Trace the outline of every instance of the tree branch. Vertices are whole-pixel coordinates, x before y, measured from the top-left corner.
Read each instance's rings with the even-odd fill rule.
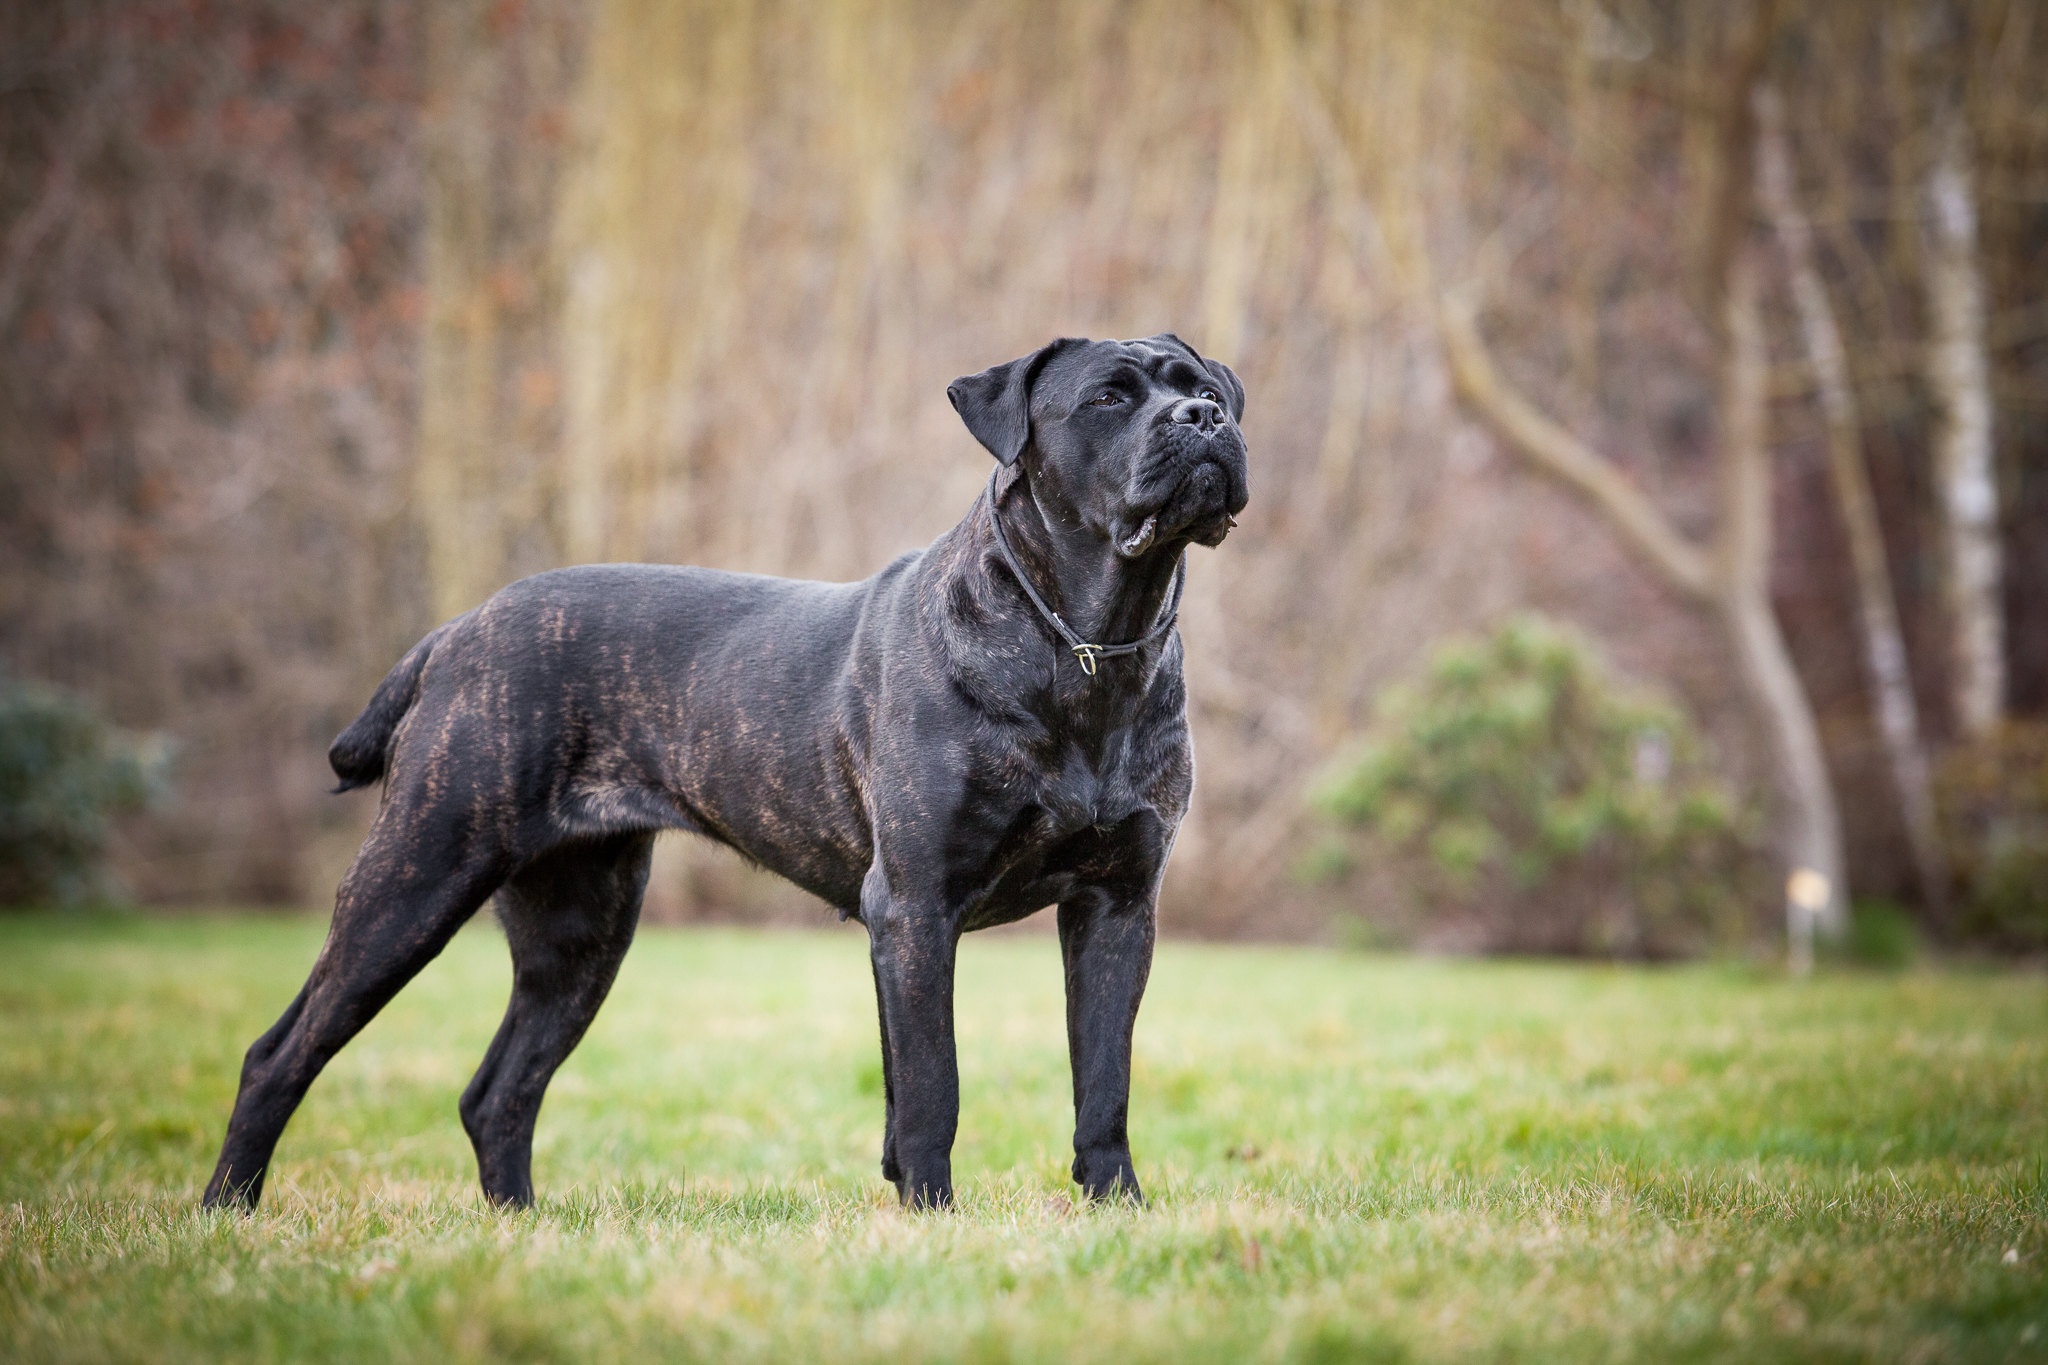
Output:
[[[1499,373],[1477,328],[1476,309],[1466,297],[1439,293],[1433,302],[1457,391],[1486,422],[1536,468],[1593,503],[1622,534],[1673,586],[1690,596],[1704,600],[1713,596],[1716,586],[1712,559],[1677,531],[1663,514],[1609,463],[1523,397]]]
[[[1382,265],[1427,300],[1446,351],[1457,391],[1490,426],[1536,468],[1590,501],[1675,588],[1696,599],[1711,599],[1717,587],[1713,558],[1678,532],[1655,506],[1610,464],[1516,392],[1499,373],[1477,329],[1476,310],[1465,292],[1443,292],[1433,282],[1412,185],[1390,184],[1387,197],[1396,207],[1396,222],[1383,231],[1371,213],[1349,150],[1321,92],[1298,69],[1288,85],[1301,129],[1322,164],[1341,227],[1364,264]],[[1260,26],[1257,37],[1272,49],[1285,41],[1269,24]],[[1293,55],[1280,50],[1269,55],[1285,62]]]

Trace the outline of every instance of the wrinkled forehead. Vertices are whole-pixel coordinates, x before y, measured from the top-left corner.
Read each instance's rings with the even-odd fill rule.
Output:
[[[1092,341],[1059,355],[1040,380],[1040,388],[1063,388],[1122,378],[1131,379],[1142,378],[1179,388],[1208,378],[1195,353],[1177,338],[1162,336],[1142,339]]]

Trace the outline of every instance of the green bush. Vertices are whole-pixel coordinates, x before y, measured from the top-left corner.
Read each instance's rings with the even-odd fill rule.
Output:
[[[1855,966],[1894,970],[1912,965],[1921,953],[1921,934],[1914,917],[1902,906],[1889,901],[1857,899],[1853,904],[1847,934],[1829,949]]]
[[[1389,688],[1361,742],[1314,794],[1317,804],[1418,898],[1429,915],[1489,949],[1657,957],[1691,953],[1746,929],[1745,907],[1756,904],[1761,867],[1746,811],[1711,769],[1696,730],[1674,702],[1616,681],[1584,638],[1541,618],[1522,616],[1480,639],[1453,641],[1438,649],[1419,679]]]
[[[1937,802],[1946,846],[1960,891],[1956,927],[1962,939],[1999,950],[2038,953],[2048,949],[2048,722],[2009,722],[1981,739],[1961,745],[1945,757],[1937,778]]]
[[[109,725],[85,701],[61,692],[0,678],[0,905],[71,904],[106,896],[111,888],[103,865],[112,817],[145,803],[162,763],[143,746]]]

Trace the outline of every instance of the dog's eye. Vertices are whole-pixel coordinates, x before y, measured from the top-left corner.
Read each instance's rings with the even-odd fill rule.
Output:
[[[1119,405],[1124,401],[1121,394],[1113,390],[1104,389],[1088,402],[1089,406],[1105,407]]]
[[[1213,388],[1206,387],[1198,391],[1196,396],[1220,404],[1222,400],[1219,392]]]

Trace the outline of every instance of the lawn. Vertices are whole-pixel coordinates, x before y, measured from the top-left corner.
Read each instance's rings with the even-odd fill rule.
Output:
[[[1295,949],[1166,945],[1139,1026],[1132,1131],[1151,1209],[1075,1207],[1065,1172],[1070,1115],[1056,945],[1047,937],[969,939],[958,988],[964,1101],[953,1213],[901,1214],[877,1172],[882,1103],[871,990],[861,932],[647,931],[590,1036],[558,1077],[540,1124],[533,1213],[482,1208],[454,1101],[494,1028],[510,974],[496,930],[474,925],[329,1068],[286,1136],[263,1208],[253,1219],[197,1211],[244,1048],[296,991],[324,929],[317,919],[0,918],[0,1356],[20,1360],[215,1359],[1284,1360],[2043,1360],[2048,1349],[2048,982],[2036,973],[1825,974],[1805,984],[1733,965],[1661,969],[1424,960]]]

